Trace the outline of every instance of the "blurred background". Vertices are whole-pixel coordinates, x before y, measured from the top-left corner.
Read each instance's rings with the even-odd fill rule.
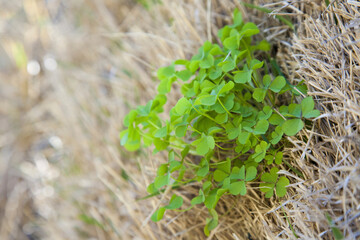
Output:
[[[203,25],[210,27],[206,14],[206,1],[192,1],[164,2],[149,0],[99,0],[87,1],[41,0],[0,1],[0,160],[0,239],[137,239],[158,239],[156,227],[143,223],[157,204],[154,200],[138,203],[134,201],[146,194],[146,186],[154,175],[158,162],[165,161],[163,156],[149,157],[146,149],[140,155],[130,155],[120,149],[118,136],[124,116],[130,107],[147,102],[155,92],[156,81],[153,76],[157,68],[180,57],[189,57],[209,34]],[[236,5],[232,3],[219,19],[231,20],[230,13]]]
[[[144,87],[151,78],[147,76],[141,83],[137,81],[161,63],[151,63],[144,57],[129,53],[124,57],[119,53],[123,48],[121,38],[126,37],[121,32],[134,27],[134,18],[139,16],[139,11],[147,12],[150,4],[134,1],[97,1],[26,0],[22,1],[0,1],[0,16],[0,179],[0,239],[88,239],[92,237],[99,239],[119,238],[114,236],[107,236],[103,222],[120,221],[121,208],[112,213],[110,208],[99,213],[99,209],[105,209],[106,204],[114,202],[114,193],[99,199],[98,194],[109,191],[99,179],[101,169],[96,169],[96,165],[104,166],[109,162],[109,171],[113,171],[114,177],[121,177],[125,183],[128,179],[123,162],[119,163],[120,156],[118,134],[124,114],[129,106],[145,101],[147,96],[151,96],[151,86]],[[136,52],[147,46],[137,45],[136,40],[131,47],[138,46]],[[131,220],[124,220],[120,226],[126,229],[126,223]],[[121,229],[107,231],[116,235]],[[102,220],[102,215],[115,218]],[[126,231],[130,234],[131,228]],[[129,239],[123,234],[124,239]]]
[[[165,154],[152,155],[151,150],[143,149],[135,154],[126,152],[120,147],[118,134],[122,126],[122,119],[132,107],[145,103],[156,93],[156,69],[180,58],[190,58],[205,40],[217,41],[217,30],[230,22],[233,8],[239,8],[245,19],[255,22],[261,30],[260,38],[265,38],[274,45],[273,55],[290,81],[305,80],[322,114],[312,130],[303,130],[299,137],[288,139],[295,147],[284,150],[285,159],[303,172],[304,179],[291,178],[292,187],[284,201],[265,200],[261,194],[252,190],[248,197],[239,198],[228,196],[218,204],[223,220],[208,239],[294,239],[297,235],[302,239],[332,239],[335,225],[349,239],[359,238],[359,181],[359,128],[360,108],[359,102],[359,3],[355,1],[243,1],[268,8],[271,14],[245,7],[237,0],[187,0],[181,1],[161,0],[0,0],[0,240],[78,239],[204,239],[203,228],[207,215],[207,210],[200,206],[186,213],[169,212],[163,221],[155,224],[148,220],[159,201],[158,197],[137,201],[146,195],[146,187],[155,176],[157,166],[167,160]],[[176,191],[188,202],[199,187],[190,185]],[[296,28],[296,33],[273,17],[277,14],[288,16]],[[171,105],[175,103],[179,95],[175,92],[169,100]]]

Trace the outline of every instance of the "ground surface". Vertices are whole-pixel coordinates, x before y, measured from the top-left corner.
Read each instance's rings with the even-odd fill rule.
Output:
[[[245,19],[255,22],[262,31],[261,35],[275,46],[273,53],[286,76],[293,82],[305,80],[322,114],[314,123],[314,127],[288,139],[292,144],[285,151],[285,158],[303,174],[304,178],[297,177],[285,166],[283,171],[292,181],[286,198],[265,200],[263,195],[254,189],[247,197],[229,197],[221,200],[218,211],[222,214],[219,227],[214,230],[209,239],[296,239],[333,239],[335,228],[348,239],[357,239],[360,235],[360,140],[360,42],[359,2],[355,1],[331,1],[328,7],[325,1],[246,1],[272,10],[272,14],[246,8],[237,1],[164,1],[160,4],[149,1],[112,0],[74,1],[46,1],[24,0],[20,1],[0,1],[0,157],[0,239],[204,239],[203,228],[207,214],[203,206],[184,213],[169,212],[162,222],[155,224],[147,220],[162,197],[140,201],[136,200],[146,195],[146,186],[153,179],[157,166],[167,160],[165,155],[152,155],[150,150],[145,149],[138,154],[127,153],[119,145],[118,133],[122,127],[122,119],[131,107],[145,103],[154,95],[157,83],[155,70],[178,58],[190,58],[204,40],[216,40],[216,31],[231,20],[231,13],[236,6],[242,11]],[[199,186],[191,185],[177,191],[187,202]],[[295,27],[295,32],[274,18],[275,14],[288,15]],[[173,94],[169,104],[174,104],[180,95]]]

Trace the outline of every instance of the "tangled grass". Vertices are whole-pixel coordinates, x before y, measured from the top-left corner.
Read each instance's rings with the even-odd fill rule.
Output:
[[[122,118],[132,106],[146,103],[155,93],[156,81],[154,71],[178,58],[189,58],[205,40],[216,39],[217,30],[231,20],[231,13],[236,6],[241,10],[245,18],[256,23],[262,31],[263,36],[274,45],[273,54],[287,78],[294,82],[305,80],[321,114],[314,122],[314,127],[288,139],[293,145],[286,149],[284,155],[288,162],[303,173],[302,179],[285,168],[280,171],[292,181],[286,197],[280,201],[274,198],[267,200],[256,189],[250,189],[247,197],[226,197],[218,203],[218,211],[222,216],[219,225],[208,239],[296,239],[331,239],[337,231],[350,240],[360,237],[359,206],[360,160],[359,123],[360,109],[359,60],[360,14],[357,1],[329,1],[328,7],[325,1],[250,1],[253,4],[271,9],[270,14],[254,9],[247,8],[237,1],[173,1],[163,0],[161,4],[150,4],[148,9],[133,1],[100,0],[68,2],[59,1],[45,2],[26,0],[21,2],[2,1],[0,32],[0,157],[0,205],[0,239],[204,239],[203,228],[207,214],[206,209],[200,206],[189,212],[167,214],[164,220],[156,224],[149,221],[151,214],[161,199],[169,199],[171,193],[141,201],[137,200],[146,195],[146,187],[154,177],[157,166],[167,160],[165,156],[153,156],[150,151],[144,150],[135,155],[126,153],[119,146],[118,133],[122,127]],[[189,202],[198,188],[195,183],[175,191]],[[40,62],[40,74],[30,76],[25,68],[30,60]],[[295,33],[290,27],[275,19],[274,15],[288,16],[296,28]],[[47,59],[55,59],[57,63],[56,71],[45,63]],[[173,106],[180,95],[173,94],[169,106]]]

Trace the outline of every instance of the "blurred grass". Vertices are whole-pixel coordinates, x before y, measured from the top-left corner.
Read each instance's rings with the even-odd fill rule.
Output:
[[[276,199],[265,200],[252,188],[248,198],[227,197],[218,204],[223,221],[212,235],[213,239],[245,239],[249,236],[260,239],[292,239],[295,234],[304,239],[331,238],[331,228],[324,214],[325,210],[335,219],[338,230],[356,237],[358,222],[354,217],[359,211],[356,207],[359,176],[357,168],[358,105],[356,101],[358,94],[358,44],[351,42],[358,34],[349,26],[356,25],[355,16],[359,10],[347,3],[334,3],[327,11],[323,0],[304,4],[300,1],[246,1],[267,11],[246,8],[238,1],[146,1],[118,0],[40,1],[34,0],[12,1],[1,0],[0,14],[0,239],[170,239],[204,239],[203,228],[207,216],[206,209],[199,207],[188,213],[169,213],[163,222],[144,224],[152,211],[164,195],[137,201],[146,196],[146,187],[153,178],[157,166],[167,160],[165,155],[151,155],[151,150],[145,149],[137,154],[125,153],[119,145],[118,133],[122,127],[122,119],[131,107],[144,103],[154,95],[156,85],[155,70],[175,59],[191,57],[201,43],[210,38],[216,41],[217,30],[229,21],[232,10],[237,7],[244,12],[244,18],[255,22],[262,29],[261,38],[267,38],[275,47],[274,54],[283,74],[291,81],[306,80],[314,97],[322,100],[317,103],[326,113],[313,130],[305,130],[296,138],[290,139],[295,147],[285,150],[285,156],[291,165],[301,170],[304,180],[292,176],[293,185],[287,200],[280,204]],[[294,39],[288,26],[268,16],[269,11],[275,14],[288,14],[298,31]],[[194,183],[184,188],[175,189],[176,193],[184,197],[186,205],[199,187]],[[347,76],[346,85],[337,80],[341,78],[336,61],[345,63],[343,76]],[[39,73],[31,75],[28,69],[30,61],[41,68]],[[169,100],[170,106],[175,104],[180,94],[176,90]],[[332,54],[346,48],[348,55]],[[340,118],[341,111],[346,111],[346,119]],[[325,89],[334,89],[332,94]],[[283,212],[277,212],[281,205]],[[315,21],[321,15],[321,20]]]

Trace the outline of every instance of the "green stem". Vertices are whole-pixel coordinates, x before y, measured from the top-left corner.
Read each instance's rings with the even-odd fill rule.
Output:
[[[175,149],[180,150],[182,151],[185,147],[182,146],[178,146],[171,143],[169,143],[169,145],[170,147]],[[199,154],[195,153],[197,152],[192,149],[191,150],[190,148],[189,153],[193,155],[199,156]]]
[[[193,126],[189,125],[187,126],[190,126],[192,130],[200,134],[201,136],[201,132],[194,128]]]
[[[282,209],[284,212],[285,217],[289,225],[292,232],[295,237],[295,238],[299,238],[300,237],[296,234],[294,229],[290,221],[287,216],[283,207],[282,208]]]
[[[218,100],[220,104],[227,113],[232,117],[232,115],[225,107],[221,101],[219,97],[217,97],[217,101]]]
[[[199,114],[204,116],[208,118],[214,122],[218,124],[215,119],[205,113],[203,113],[197,110],[194,105],[192,105],[193,109]],[[225,129],[225,126],[223,124],[219,124],[219,125]]]
[[[192,163],[188,161],[187,161],[183,163],[190,166],[192,166],[194,168],[200,168],[200,166]]]
[[[214,144],[219,148],[223,150],[228,150],[225,148],[223,148],[216,143]]]
[[[148,120],[148,124],[149,123],[157,129],[161,129],[156,125],[152,122],[153,121]]]
[[[253,57],[252,52],[249,48],[247,43],[245,42],[243,38],[240,40],[242,42],[248,53],[248,56],[251,60]]]
[[[190,206],[189,208],[180,210],[181,209],[174,209],[171,211],[180,212],[185,212],[193,208],[195,206]]]
[[[282,161],[295,173],[296,173],[299,177],[304,178],[303,174],[298,170],[291,165],[290,163],[283,159]]]

